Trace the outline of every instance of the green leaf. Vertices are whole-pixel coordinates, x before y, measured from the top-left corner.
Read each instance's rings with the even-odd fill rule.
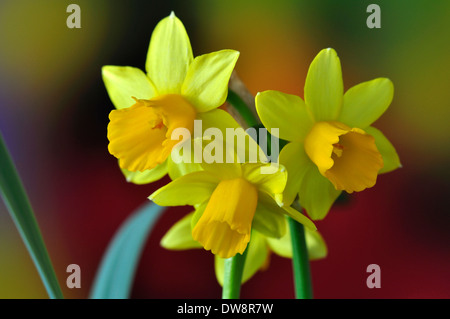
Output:
[[[50,298],[55,299],[62,299],[63,295],[50,259],[37,222],[25,190],[6,146],[0,133],[0,193],[13,220],[37,269]]]
[[[139,209],[130,216],[125,221],[113,238],[108,247],[97,273],[90,295],[90,299],[125,299],[129,297],[130,292],[140,255],[143,249],[147,238],[158,218],[163,212],[165,208],[150,202]]]

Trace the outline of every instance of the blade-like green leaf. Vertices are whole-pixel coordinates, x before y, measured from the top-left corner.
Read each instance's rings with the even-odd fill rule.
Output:
[[[153,226],[165,208],[150,202],[139,209],[130,216],[119,229],[110,243],[100,265],[91,292],[90,299],[125,299],[129,297],[130,292],[140,255],[142,251],[147,238]]]
[[[13,220],[28,250],[49,295],[51,299],[64,298],[50,259],[37,222],[27,195],[1,134],[0,135],[0,193]]]

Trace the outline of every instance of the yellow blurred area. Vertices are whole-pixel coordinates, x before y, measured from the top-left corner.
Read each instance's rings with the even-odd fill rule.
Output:
[[[0,68],[2,81],[8,81],[9,86],[21,91],[23,95],[32,94],[35,99],[49,94],[57,94],[59,89],[72,81],[89,67],[102,45],[105,41],[110,21],[110,7],[103,1],[77,1],[81,8],[81,29],[69,29],[66,24],[67,17],[71,14],[66,12],[69,2],[53,0],[40,1],[26,0],[16,1],[8,0],[0,2],[0,38],[2,44],[0,50]],[[31,109],[33,105],[28,104]]]
[[[284,92],[303,96],[303,88],[306,72],[313,57],[309,48],[310,39],[308,34],[301,28],[296,10],[295,2],[285,2],[285,6],[281,6],[276,2],[263,1],[264,5],[259,5],[254,1],[210,1],[201,6],[201,14],[199,22],[199,32],[208,46],[204,51],[225,48],[232,48],[241,52],[237,67],[238,73],[253,94],[267,90],[279,90]]]
[[[0,220],[2,222],[0,238],[0,299],[31,298],[48,298],[47,294],[41,281],[37,271],[16,230],[12,222],[2,218]],[[7,215],[6,211],[0,209],[0,213]]]

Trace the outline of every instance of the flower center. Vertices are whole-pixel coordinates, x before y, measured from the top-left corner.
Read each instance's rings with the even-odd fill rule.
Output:
[[[233,256],[237,253],[243,253],[250,239],[252,221],[255,213],[258,199],[258,193],[257,188],[243,178],[235,178],[237,179],[225,180],[220,182],[212,194],[203,214],[198,221],[192,232],[193,238],[202,244],[206,250],[209,250],[223,258],[228,258]]]
[[[321,174],[329,179],[333,184],[337,190],[344,190],[350,193],[354,191],[361,191],[375,185],[378,172],[383,166],[383,159],[375,144],[375,139],[370,135],[358,128],[351,128],[344,124],[336,121],[324,122],[316,122],[304,141],[305,150],[309,157],[317,166]]]
[[[337,156],[337,157],[341,157],[343,153],[344,148],[341,144],[337,143],[335,144],[333,144],[333,154]]]
[[[196,112],[195,110],[182,96],[174,94],[164,95],[148,100],[142,100],[136,99],[136,103],[131,107],[123,109],[110,111],[110,122],[108,126],[108,135],[109,143],[108,148],[111,154],[118,158],[120,166],[130,171],[144,171],[153,168],[166,160],[174,146],[182,140],[181,136],[176,139],[172,139],[172,132],[178,128],[187,128],[192,134]]]

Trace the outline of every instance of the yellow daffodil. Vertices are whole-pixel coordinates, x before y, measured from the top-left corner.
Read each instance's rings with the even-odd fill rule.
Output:
[[[255,230],[252,231],[242,277],[242,283],[246,282],[259,270],[265,270],[269,266],[270,260],[270,256],[272,252],[279,256],[287,258],[292,258],[292,247],[289,229],[286,224],[286,233],[280,238],[269,237]],[[194,240],[192,236],[191,221],[194,213],[190,213],[173,225],[161,240],[161,246],[170,250],[185,250],[203,248],[199,242]],[[305,235],[309,258],[311,260],[317,260],[326,257],[327,253],[327,247],[325,242],[319,232],[305,228]],[[225,259],[215,255],[215,271],[218,282],[223,285]]]
[[[333,203],[342,191],[350,193],[363,190],[375,185],[378,174],[391,171],[401,166],[395,149],[385,136],[378,130],[371,126],[387,109],[393,98],[393,84],[388,78],[379,78],[351,87],[344,95],[340,61],[334,49],[325,49],[320,52],[313,61],[308,72],[304,89],[304,102],[300,97],[275,91],[266,91],[256,95],[256,106],[259,117],[269,131],[273,128],[279,128],[279,137],[290,142],[282,150],[279,157],[280,163],[285,166],[288,172],[288,180],[283,196],[283,204],[291,205],[298,193],[300,204],[305,208],[312,219],[321,219],[325,217]]]
[[[109,96],[116,109],[110,112],[108,128],[109,152],[119,159],[119,165],[129,181],[140,184],[152,182],[173,171],[177,175],[175,166],[169,156],[174,146],[181,141],[181,137],[172,138],[172,134],[176,128],[187,128],[192,135],[194,120],[202,120],[203,131],[210,127],[238,127],[237,122],[226,112],[217,108],[226,101],[229,79],[239,56],[239,52],[232,50],[224,50],[199,56],[194,59],[189,38],[182,23],[173,13],[158,23],[152,34],[145,67],[146,73],[135,67],[107,66],[102,67],[102,75]]]
[[[316,229],[313,223],[306,217],[291,207],[280,208],[272,196],[282,193],[286,183],[287,177],[286,172],[282,169],[272,174],[261,174],[261,168],[271,164],[253,163],[214,163],[212,164],[201,164],[204,170],[191,173],[180,177],[153,193],[149,198],[159,205],[164,206],[173,206],[190,205],[195,206],[196,210],[192,218],[192,237],[206,249],[223,258],[229,258],[238,253],[242,254],[246,248],[250,238],[252,228],[268,236],[279,238],[285,234],[285,223],[284,214],[288,215],[311,229]]]

